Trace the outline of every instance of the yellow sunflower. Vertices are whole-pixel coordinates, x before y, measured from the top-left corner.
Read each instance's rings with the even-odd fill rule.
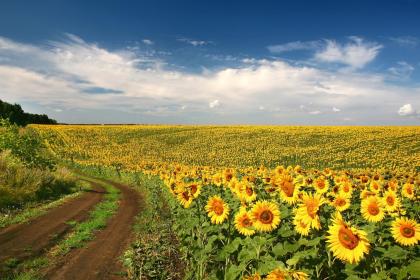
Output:
[[[178,201],[179,201],[184,208],[188,208],[190,207],[193,200],[193,194],[192,196],[188,190],[184,190],[180,192],[179,192],[177,196]]]
[[[361,201],[361,213],[364,219],[365,219],[370,222],[377,222],[381,221],[384,217],[385,216],[384,211],[381,200],[375,196],[371,196]]]
[[[242,206],[239,211],[235,216],[235,227],[241,235],[249,236],[253,235],[255,232],[254,227],[253,229],[253,224],[250,213],[244,208]]]
[[[223,201],[218,195],[211,197],[208,201],[207,205],[205,207],[206,212],[207,211],[208,215],[211,219],[211,222],[215,224],[220,224],[224,222],[227,218],[229,214],[230,210],[229,205]]]
[[[226,168],[223,172],[223,183],[226,185],[231,181],[234,176],[234,170],[231,168]]]
[[[369,242],[367,238],[367,233],[361,230],[355,228],[344,222],[340,214],[337,212],[333,220],[333,222],[329,227],[327,239],[328,248],[333,252],[334,256],[338,258],[344,262],[354,263],[358,263],[363,257],[363,255],[368,253],[370,247]]]
[[[295,185],[294,180],[290,175],[283,175],[279,180],[279,188],[280,196],[281,200],[289,204],[293,205],[297,201],[298,197],[299,188]]]
[[[197,198],[201,192],[201,184],[200,184],[196,182],[192,182],[194,183],[190,183],[187,185],[187,189],[189,189],[190,194],[195,198]]]
[[[277,205],[275,203],[266,201],[258,201],[253,207],[251,211],[251,217],[253,222],[256,229],[260,231],[267,232],[271,231],[278,227],[280,223],[280,212]]]
[[[217,173],[213,175],[212,179],[212,183],[217,186],[219,187],[221,186],[223,181],[222,179],[222,175],[219,173]]]
[[[392,223],[391,230],[394,239],[400,244],[404,246],[411,246],[415,245],[419,242],[420,238],[420,225],[414,220],[403,217],[402,218],[398,218]]]
[[[287,279],[288,273],[285,271],[279,268],[276,269],[272,271],[267,275],[265,279],[268,280],[283,280]]]
[[[390,191],[385,192],[383,197],[382,200],[383,200],[383,204],[388,212],[392,212],[396,210],[397,210],[400,205],[400,201],[395,192],[388,190]]]
[[[414,191],[414,185],[408,182],[404,184],[402,190],[402,195],[407,198],[411,200],[415,198]]]
[[[375,180],[372,180],[370,184],[370,190],[375,193],[377,194],[378,193],[382,190],[382,186],[380,182]]]
[[[344,196],[340,195],[339,195],[335,197],[333,202],[331,203],[335,208],[337,210],[341,212],[348,209],[350,206],[350,201],[349,197]]]
[[[244,187],[241,192],[240,194],[240,198],[248,203],[256,200],[257,196],[255,189],[251,183],[246,182],[244,185]]]
[[[321,194],[325,193],[329,190],[329,186],[330,186],[329,182],[326,178],[322,177],[318,177],[314,182],[313,185],[315,188],[316,192]]]
[[[296,209],[296,213],[297,219],[301,220],[303,223],[308,224],[311,228],[320,229],[321,227],[320,220],[318,214],[319,209],[321,205],[325,203],[325,199],[319,194],[311,194],[303,193],[302,199],[302,203],[300,203],[298,208]]]
[[[304,236],[308,236],[310,231],[310,224],[303,222],[302,219],[299,218],[301,217],[295,216],[293,220],[293,223],[295,227],[295,231]]]
[[[342,182],[340,186],[340,195],[345,196],[350,198],[352,196],[353,190],[352,184],[349,182]]]

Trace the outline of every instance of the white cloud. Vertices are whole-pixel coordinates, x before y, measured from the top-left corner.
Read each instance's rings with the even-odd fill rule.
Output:
[[[312,50],[318,48],[322,45],[322,41],[308,41],[304,42],[300,41],[293,41],[295,42],[290,42],[283,44],[273,45],[267,46],[268,50],[272,53],[280,53],[292,51],[303,50]]]
[[[332,119],[328,112],[334,107],[345,110],[349,117],[357,116],[358,121],[369,123],[372,115],[377,118],[390,119],[396,123],[414,121],[409,118],[404,119],[395,114],[395,107],[402,103],[411,103],[413,107],[420,107],[420,98],[412,98],[420,95],[420,88],[388,84],[386,75],[352,72],[346,73],[309,66],[295,65],[279,60],[261,60],[253,59],[234,68],[230,67],[223,67],[201,73],[190,73],[177,70],[168,69],[165,61],[156,57],[143,56],[137,51],[126,49],[111,51],[71,35],[66,41],[50,42],[45,46],[24,44],[0,37],[0,56],[8,59],[0,61],[0,98],[12,102],[36,103],[47,108],[59,108],[63,110],[57,117],[62,121],[83,121],[83,116],[91,112],[101,111],[91,119],[99,122],[110,119],[110,115],[123,116],[118,120],[138,116],[127,121],[138,121],[153,115],[153,120],[172,122],[179,121],[178,114],[189,115],[190,112],[200,112],[200,121],[191,117],[191,122],[213,122],[217,121],[275,123],[279,120],[283,122],[304,123],[311,120],[308,114],[319,114],[318,120],[328,122]],[[264,119],[254,119],[259,106],[265,107]],[[210,111],[217,107],[220,114],[216,116]],[[300,104],[305,104],[308,108],[304,106],[298,109]],[[71,114],[78,109],[78,114]],[[120,113],[112,115],[116,110]]]
[[[153,45],[154,43],[152,40],[148,39],[143,39],[142,42],[147,45]]]
[[[401,36],[399,37],[394,37],[388,38],[392,41],[403,47],[408,47],[413,48],[420,44],[420,40],[418,38],[411,36]]]
[[[415,69],[413,66],[408,63],[404,61],[399,61],[401,62],[397,62],[397,65],[389,68],[388,69],[391,75],[391,79],[406,80],[408,80],[411,76]]]
[[[362,68],[367,64],[375,59],[379,52],[382,47],[382,45],[376,43],[364,42],[361,38],[355,37],[351,37],[349,43],[345,44],[340,44],[335,41],[331,40],[326,40],[326,45],[323,49],[318,51],[315,55],[316,59],[322,62],[333,63],[338,63],[346,65],[354,69]]]
[[[341,110],[341,109],[334,107],[332,109],[333,112],[340,112]]]
[[[317,110],[313,111],[308,112],[308,114],[314,115],[318,115],[322,113],[321,111]]]
[[[218,100],[213,100],[215,101],[211,101],[209,104],[209,108],[215,108],[220,106],[220,101]]]
[[[192,45],[196,47],[197,46],[202,46],[207,45],[211,43],[210,41],[197,40],[185,38],[178,38],[180,39],[176,39],[180,42],[182,42]]]
[[[398,114],[401,116],[414,116],[419,115],[420,117],[420,112],[416,112],[416,111],[411,104],[406,104],[399,108]]]

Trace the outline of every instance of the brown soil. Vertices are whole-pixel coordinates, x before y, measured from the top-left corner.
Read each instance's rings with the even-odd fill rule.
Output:
[[[132,227],[135,217],[139,212],[142,201],[137,191],[125,185],[107,181],[122,191],[122,198],[117,212],[109,221],[106,228],[98,232],[94,240],[90,241],[84,248],[76,249],[72,251],[62,259],[57,261],[55,265],[46,272],[45,277],[49,279],[122,279],[122,269],[119,258],[129,243],[132,235]]]
[[[43,215],[32,220],[28,223],[15,225],[0,230],[0,275],[4,266],[4,262],[11,259],[21,261],[27,258],[40,255],[48,250],[64,235],[71,230],[71,226],[66,222],[73,221],[81,221],[87,218],[89,212],[101,199],[104,192],[103,188],[99,184],[92,183],[93,190],[85,193],[81,197],[73,199],[54,209]]]

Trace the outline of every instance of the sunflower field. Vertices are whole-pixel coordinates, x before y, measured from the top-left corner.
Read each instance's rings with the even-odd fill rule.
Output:
[[[35,126],[53,152],[63,159],[86,165],[106,166],[144,173],[161,179],[162,192],[166,194],[173,218],[172,227],[178,238],[187,269],[185,279],[420,279],[420,226],[419,222],[420,150],[420,127],[203,127],[181,126]]]

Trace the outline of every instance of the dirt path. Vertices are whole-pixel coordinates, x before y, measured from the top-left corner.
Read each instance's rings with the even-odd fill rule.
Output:
[[[137,191],[125,185],[107,181],[122,191],[122,198],[117,212],[109,221],[106,228],[98,232],[94,240],[90,242],[83,248],[73,250],[46,273],[46,279],[120,279],[119,273],[122,269],[118,258],[129,243],[132,235],[132,228],[136,214],[138,214],[140,205],[142,201]]]
[[[72,221],[81,221],[87,218],[88,212],[101,200],[104,190],[99,184],[92,183],[92,191],[87,192],[80,197],[67,202],[60,206],[51,210],[46,214],[36,218],[28,223],[11,226],[0,230],[0,272],[1,272],[3,262],[8,259],[12,259],[23,260],[29,257],[37,256],[48,250],[55,244],[57,240],[69,231],[72,227],[66,223]]]

